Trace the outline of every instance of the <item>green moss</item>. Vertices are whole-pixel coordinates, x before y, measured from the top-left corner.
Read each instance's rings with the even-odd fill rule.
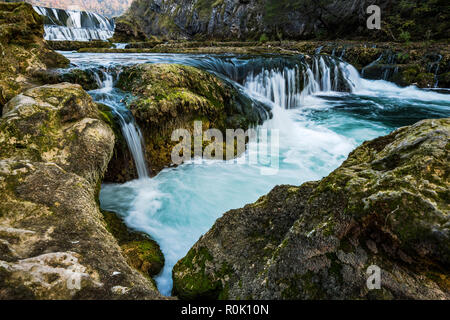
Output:
[[[248,205],[255,208],[262,207],[263,207],[268,204],[268,198],[267,196],[263,196],[257,200],[255,203]]]
[[[106,225],[107,230],[116,238],[124,253],[127,258],[128,263],[133,267],[147,276],[154,276],[160,273],[164,265],[165,260],[158,244],[146,235],[142,233],[129,229],[118,215],[114,213],[102,210],[102,212]]]
[[[139,241],[144,241],[149,239],[147,236],[139,232],[134,231],[128,228],[123,221],[117,214],[102,210],[101,211],[104,219],[106,223],[106,227],[109,232],[115,237],[120,245],[132,242]]]
[[[281,294],[283,299],[292,300],[306,299],[317,300],[322,299],[326,296],[324,292],[320,285],[320,277],[312,272],[313,271],[309,271],[304,274],[300,275],[294,275],[289,278],[281,281],[288,284],[287,288],[283,290]]]
[[[220,297],[224,298],[228,296],[227,292],[223,292],[222,282],[218,277],[223,276],[223,274],[214,275],[206,273],[205,266],[207,261],[211,261],[214,259],[206,248],[203,247],[199,249],[191,249],[186,256],[176,264],[173,270],[173,294],[184,300],[203,299],[217,299]],[[226,273],[231,269],[226,265],[222,265],[221,270]]]
[[[148,276],[154,276],[160,273],[164,265],[165,261],[164,257],[162,253],[158,244],[154,241],[149,239],[144,239],[146,240],[135,241],[127,243],[121,246],[122,249],[130,265],[144,274]]]

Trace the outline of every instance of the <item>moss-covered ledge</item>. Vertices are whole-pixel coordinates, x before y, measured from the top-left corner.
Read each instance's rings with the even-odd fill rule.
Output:
[[[135,231],[127,227],[121,217],[115,213],[102,210],[102,212],[106,225],[107,230],[116,238],[124,254],[127,258],[127,262],[134,268],[139,271],[147,277],[152,277],[158,275],[164,266],[165,261],[164,256],[158,244],[147,235],[143,233]]]

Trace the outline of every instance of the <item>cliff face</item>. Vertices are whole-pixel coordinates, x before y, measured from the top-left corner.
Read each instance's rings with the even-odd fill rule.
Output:
[[[422,121],[412,126],[398,129],[389,135],[365,143],[352,152],[343,165],[321,181],[305,183],[301,186],[279,186],[253,204],[227,213],[205,234],[173,269],[174,293],[181,298],[282,299],[450,299],[450,282],[449,182],[448,178],[449,162],[450,119]],[[370,291],[366,285],[368,267],[377,265],[381,270],[381,289]]]
[[[149,36],[154,35],[177,39],[190,38],[208,38],[235,40],[258,39],[263,36],[274,40],[285,39],[332,38],[350,38],[361,37],[377,39],[403,40],[416,39],[438,39],[447,37],[449,8],[445,0],[432,0],[428,1],[410,0],[375,1],[361,0],[322,0],[318,1],[304,0],[186,0],[179,1],[171,0],[135,0],[125,15],[118,19],[119,30],[139,29]],[[373,4],[380,5],[382,12],[382,31],[367,30],[366,23],[367,17],[366,8]]]

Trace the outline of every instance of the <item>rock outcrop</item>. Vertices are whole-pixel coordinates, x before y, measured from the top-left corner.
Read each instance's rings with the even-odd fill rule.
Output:
[[[188,39],[193,38],[235,40],[281,39],[346,38],[364,37],[380,40],[398,40],[405,41],[412,40],[443,39],[447,38],[448,22],[448,10],[446,0],[421,1],[417,0],[372,1],[364,0],[323,0],[317,1],[303,0],[187,0],[135,0],[125,14],[117,19],[118,33],[124,30],[133,30],[133,34],[137,34],[141,31],[148,36],[154,35],[174,39]],[[376,4],[380,6],[382,14],[382,30],[368,30],[366,21],[370,15],[366,13],[367,6]]]
[[[279,186],[253,204],[227,213],[215,223],[211,230],[200,239],[189,252],[173,269],[174,292],[179,298],[288,299],[450,299],[450,262],[449,157],[450,119],[423,120],[412,126],[398,129],[389,135],[365,143],[352,152],[342,166],[321,181],[309,182],[299,186]],[[381,270],[381,290],[369,290],[366,284],[368,266],[377,265]]]
[[[250,125],[259,123],[263,120],[260,113],[263,107],[242,94],[230,84],[219,78],[209,73],[193,67],[171,64],[143,64],[127,68],[121,73],[117,86],[125,91],[133,93],[133,97],[128,100],[127,104],[143,133],[146,157],[153,174],[172,164],[171,157],[172,149],[178,142],[171,141],[172,131],[182,128],[193,131],[194,121],[198,120],[203,122],[203,129],[215,128],[223,132],[227,129],[248,129]],[[133,162],[124,144],[118,141],[121,145],[116,148],[116,152],[111,162],[105,177],[106,181],[127,181],[136,175]],[[122,171],[117,173],[117,167]]]
[[[159,245],[146,234],[129,229],[121,218],[117,214],[110,212],[102,211],[105,220],[107,224],[107,229],[117,240],[129,264],[142,273],[147,277],[157,276],[161,271],[165,263],[165,259]]]
[[[0,299],[154,299],[161,298],[153,282],[131,267],[114,237],[110,233],[98,205],[98,194],[102,176],[112,155],[115,140],[114,133],[106,122],[107,118],[92,101],[91,97],[77,85],[64,83],[56,85],[48,85],[30,89],[12,99],[3,107],[3,116],[0,120],[0,226]]]
[[[0,2],[0,53],[1,57],[0,62],[0,110],[7,101],[25,89],[35,86],[41,82],[35,76],[51,68],[64,67],[68,66],[69,62],[65,57],[51,50],[43,39],[44,35],[43,20],[33,9],[31,5],[24,3],[8,3]]]

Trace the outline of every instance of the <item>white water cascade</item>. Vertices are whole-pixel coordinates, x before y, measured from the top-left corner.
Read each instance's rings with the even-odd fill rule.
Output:
[[[100,102],[110,107],[115,116],[118,118],[122,133],[134,161],[139,179],[149,178],[147,166],[145,158],[143,145],[144,145],[142,134],[133,117],[122,101],[122,95],[118,94],[116,89],[113,87],[114,83],[114,79],[112,74],[104,70],[99,70],[101,76],[97,74],[96,78],[100,85],[100,89],[91,91],[90,93],[96,101]]]
[[[357,70],[352,66],[336,59],[325,56],[315,56],[310,63],[300,63],[293,67],[275,68],[270,70],[264,69],[257,74],[250,73],[244,81],[244,86],[252,92],[258,93],[284,109],[289,109],[299,107],[303,104],[305,98],[312,95],[320,92],[324,93],[329,92],[343,91],[354,92],[360,85],[361,79]]]
[[[35,6],[33,7],[36,12],[44,17],[44,25],[45,33],[44,37],[46,40],[59,41],[65,41],[63,40],[74,41],[107,40],[113,36],[115,27],[114,20],[108,18],[96,13],[90,12],[71,10],[67,10]]]

